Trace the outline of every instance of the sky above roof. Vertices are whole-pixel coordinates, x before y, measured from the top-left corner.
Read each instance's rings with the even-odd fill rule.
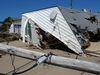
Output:
[[[22,13],[34,10],[45,8],[58,5],[58,6],[62,6],[65,7],[70,8],[70,2],[71,0],[0,0],[0,10],[1,8],[0,13],[0,21],[4,21],[4,19],[8,17],[17,18],[21,18],[22,14]],[[93,13],[95,13],[100,12],[100,0],[72,0],[73,2],[72,6],[73,4],[73,9],[82,10],[82,8],[89,9],[91,9]]]

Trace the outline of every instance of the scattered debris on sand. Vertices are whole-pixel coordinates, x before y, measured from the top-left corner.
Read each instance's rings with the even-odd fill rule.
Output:
[[[0,32],[0,42],[8,42],[16,40],[19,40],[20,39],[20,35],[16,33],[10,33],[4,32]]]

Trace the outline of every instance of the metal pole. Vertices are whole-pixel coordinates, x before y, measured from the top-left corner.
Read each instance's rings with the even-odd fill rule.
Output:
[[[72,9],[72,1],[74,0],[71,0],[70,5],[70,9]]]

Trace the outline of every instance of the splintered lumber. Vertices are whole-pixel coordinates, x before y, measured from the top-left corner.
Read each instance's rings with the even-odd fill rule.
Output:
[[[93,51],[85,50],[86,53],[91,53],[95,54],[100,55],[100,52]]]
[[[84,71],[96,73],[100,73],[100,64],[87,61],[76,59],[69,58],[58,56],[53,55],[49,58],[48,58],[47,62],[46,60],[47,63],[59,66],[63,67],[68,68],[76,69]],[[44,53],[36,52],[37,51],[32,51],[20,48],[7,45],[3,44],[0,43],[0,51],[6,52],[6,53],[18,56],[25,58],[34,60],[43,55],[44,55]]]
[[[96,51],[94,51],[84,50],[85,53],[90,55],[100,57],[100,52]]]

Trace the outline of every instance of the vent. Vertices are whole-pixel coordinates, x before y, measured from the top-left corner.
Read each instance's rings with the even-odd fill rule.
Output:
[[[87,12],[93,12],[91,10],[83,9],[82,10],[82,11]]]

